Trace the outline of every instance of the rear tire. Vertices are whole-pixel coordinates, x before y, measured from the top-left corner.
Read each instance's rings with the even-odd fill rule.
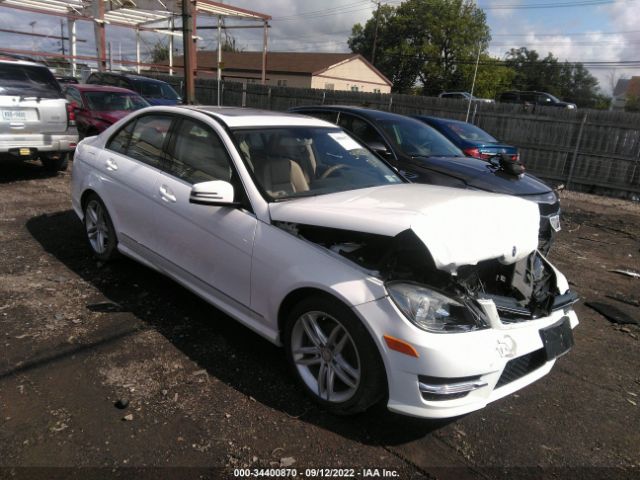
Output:
[[[283,336],[287,360],[299,382],[307,393],[319,404],[334,414],[347,415],[362,412],[380,400],[386,392],[386,377],[384,367],[377,348],[368,331],[348,307],[329,296],[318,295],[302,300],[288,313]]]
[[[50,172],[64,171],[67,169],[70,155],[68,152],[65,152],[60,154],[59,158],[55,158],[44,156],[41,157],[41,161],[45,169]]]
[[[90,194],[84,204],[84,218],[85,232],[88,244],[94,256],[99,260],[104,262],[112,260],[118,257],[116,232],[108,212],[102,200],[95,194]]]

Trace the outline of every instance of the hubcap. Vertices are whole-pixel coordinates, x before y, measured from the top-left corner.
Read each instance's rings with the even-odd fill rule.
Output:
[[[87,205],[85,212],[85,223],[87,235],[92,248],[96,253],[101,254],[106,251],[109,239],[109,232],[106,218],[106,214],[101,204],[96,200],[91,200]]]
[[[349,400],[355,393],[359,385],[361,374],[361,367],[358,352],[355,343],[345,328],[338,320],[326,313],[318,311],[312,311],[304,314],[298,318],[292,330],[291,347],[295,366],[305,384],[321,398],[327,401],[339,403]]]

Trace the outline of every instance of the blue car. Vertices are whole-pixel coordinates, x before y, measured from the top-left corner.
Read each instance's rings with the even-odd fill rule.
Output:
[[[517,147],[502,143],[483,130],[470,123],[450,119],[420,115],[416,115],[415,118],[423,122],[437,130],[441,133],[464,152],[466,156],[486,160],[505,154],[509,155],[512,161],[518,161],[520,157]]]

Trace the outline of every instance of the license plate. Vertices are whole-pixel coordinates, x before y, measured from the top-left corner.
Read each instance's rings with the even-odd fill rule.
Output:
[[[559,357],[565,354],[571,349],[574,344],[573,336],[569,318],[564,316],[560,321],[548,327],[539,330],[545,351],[547,360],[551,360]]]
[[[27,121],[28,117],[27,116],[27,112],[22,110],[2,110],[2,120],[11,122],[16,121]]]
[[[550,224],[552,228],[555,232],[557,232],[561,230],[560,219],[559,215],[554,215],[550,217],[549,218]]]
[[[28,156],[32,153],[31,152],[30,148],[20,148],[19,153],[22,156]]]

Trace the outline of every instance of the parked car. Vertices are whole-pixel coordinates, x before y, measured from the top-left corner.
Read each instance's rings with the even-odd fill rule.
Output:
[[[470,123],[451,119],[421,115],[412,116],[435,129],[442,134],[455,145],[463,151],[465,155],[483,160],[489,160],[507,154],[512,161],[519,161],[520,157],[517,147],[503,143],[493,137],[485,131]]]
[[[443,92],[438,95],[441,98],[467,100],[472,99],[470,100],[474,102],[487,103],[496,103],[493,99],[474,97],[471,93],[467,92]]]
[[[474,411],[535,381],[550,371],[557,358],[572,348],[572,330],[579,322],[571,306],[575,299],[564,276],[536,251],[539,212],[534,204],[515,197],[408,183],[355,139],[333,124],[304,116],[231,108],[199,107],[151,107],[136,112],[79,145],[73,166],[72,205],[85,227],[89,249],[103,262],[120,252],[164,273],[267,339],[284,346],[286,356],[302,388],[320,404],[337,413],[356,413],[385,398],[390,410],[419,417],[450,417]]]
[[[94,72],[88,78],[86,84],[92,84],[103,85],[123,88],[134,91],[143,97],[152,105],[173,105],[181,103],[181,98],[169,84],[163,81],[142,76],[124,73],[104,72]]]
[[[69,157],[75,148],[78,141],[78,134],[75,125],[74,114],[64,97],[58,84],[50,70],[45,66],[37,63],[23,60],[8,56],[0,55],[0,160],[4,158],[15,157],[27,160],[39,158],[46,169],[53,171],[66,170]]]
[[[501,93],[498,97],[498,102],[505,103],[513,103],[546,106],[569,109],[577,109],[576,104],[562,101],[550,94],[545,92],[531,91],[509,91]]]
[[[65,86],[71,84],[78,84],[80,83],[78,79],[72,76],[55,76],[56,80],[61,86]]]
[[[537,203],[540,211],[539,249],[545,254],[549,251],[555,232],[560,231],[560,205],[558,197],[551,188],[530,174],[514,175],[497,164],[466,157],[463,152],[438,131],[416,119],[381,111],[356,107],[334,106],[293,107],[291,111],[314,116],[337,124],[353,134],[413,182],[485,191],[519,196]]]
[[[96,85],[74,85],[66,88],[65,94],[75,111],[77,127],[81,137],[96,135],[133,111],[149,106],[146,100],[133,91],[121,88]]]

